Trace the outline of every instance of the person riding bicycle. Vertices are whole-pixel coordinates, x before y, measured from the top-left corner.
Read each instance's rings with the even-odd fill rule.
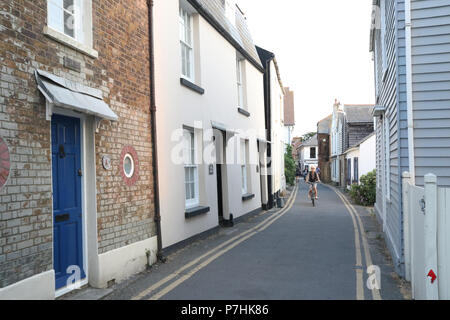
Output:
[[[310,171],[306,178],[306,182],[311,184],[311,187],[308,194],[308,198],[311,198],[311,194],[313,190],[314,189],[316,197],[315,195],[315,198],[317,201],[318,197],[317,183],[321,182],[319,174],[316,172],[316,168],[313,166]]]

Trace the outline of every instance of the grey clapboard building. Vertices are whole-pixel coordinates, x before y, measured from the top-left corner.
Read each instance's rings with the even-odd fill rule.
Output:
[[[375,208],[378,217],[382,224],[397,272],[404,275],[403,228],[403,218],[401,177],[403,172],[410,171],[417,186],[423,186],[425,174],[432,173],[437,175],[439,186],[450,186],[450,2],[446,0],[419,1],[415,0],[374,0],[370,46],[374,59],[376,90],[376,106],[373,113],[376,118],[377,146],[377,199]]]

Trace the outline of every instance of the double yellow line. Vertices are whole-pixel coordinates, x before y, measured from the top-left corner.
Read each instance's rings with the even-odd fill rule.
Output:
[[[348,201],[342,193],[335,188],[332,188],[343,202],[352,218],[354,228],[355,236],[356,264],[357,290],[357,300],[364,300],[364,288],[363,273],[362,254],[360,236],[361,236],[366,264],[367,268],[372,265],[372,260],[365,230],[363,226],[362,221],[359,214],[352,204]],[[382,300],[379,290],[373,287],[371,290],[373,300]]]
[[[174,289],[179,285],[190,278],[196,273],[224,254],[251,237],[260,232],[266,229],[290,210],[295,202],[298,189],[298,183],[294,188],[294,189],[287,203],[286,207],[279,211],[274,213],[256,226],[230,239],[207,252],[184,266],[173,273],[167,276],[138,294],[131,299],[134,300],[140,300],[154,292],[156,292],[147,299],[149,300],[157,300],[159,299]],[[175,279],[175,278],[179,278],[174,281],[160,290],[159,289],[167,283]],[[184,275],[181,274],[191,268],[193,269]],[[205,261],[201,262],[204,258],[208,258]]]

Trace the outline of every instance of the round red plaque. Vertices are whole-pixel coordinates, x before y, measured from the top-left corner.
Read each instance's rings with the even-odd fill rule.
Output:
[[[0,137],[0,190],[5,185],[8,179],[10,172],[10,155],[8,147],[5,141]]]

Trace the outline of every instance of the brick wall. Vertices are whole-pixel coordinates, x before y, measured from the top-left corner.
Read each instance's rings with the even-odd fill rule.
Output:
[[[0,192],[0,287],[4,287],[20,280],[53,268],[52,255],[53,239],[50,124],[45,118],[45,99],[38,92],[33,72],[38,68],[68,79],[103,90],[104,99],[119,117],[119,122],[103,121],[100,130],[95,136],[97,183],[97,213],[99,254],[155,235],[152,175],[152,149],[150,132],[148,30],[147,9],[146,0],[125,0],[109,1],[93,0],[94,49],[100,53],[98,59],[94,59],[49,39],[42,32],[46,22],[46,11],[47,5],[45,0],[3,0],[0,4],[0,133],[9,146],[11,157],[11,175],[8,183]],[[136,149],[139,159],[139,179],[134,186],[128,187],[123,181],[119,171],[120,153],[125,146],[131,146]],[[81,63],[81,72],[72,71],[63,67],[64,56]],[[114,169],[110,171],[103,170],[102,155],[110,155]]]
[[[97,204],[99,243],[99,254],[155,235],[153,195],[152,154],[150,119],[148,27],[147,5],[145,0],[130,1],[125,0],[105,1],[98,0],[93,2],[94,47],[99,53],[99,58],[94,69],[93,81],[100,74],[106,73],[102,80],[107,83],[109,93],[107,102],[120,118],[118,122],[111,125],[104,125],[100,133],[96,138],[96,148],[98,154],[111,156],[113,166],[113,171],[102,170],[101,157],[97,156]],[[128,187],[123,181],[119,171],[120,155],[123,148],[129,145],[136,149],[139,159],[139,179],[134,186]]]

